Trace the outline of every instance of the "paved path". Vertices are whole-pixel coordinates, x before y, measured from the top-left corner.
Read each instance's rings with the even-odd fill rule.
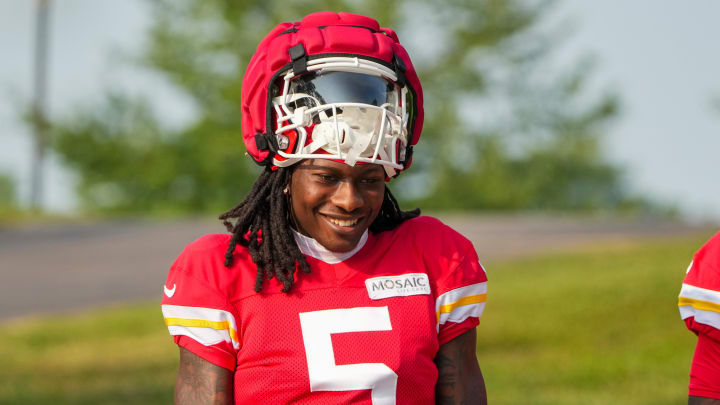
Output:
[[[140,299],[159,299],[168,267],[186,244],[204,234],[225,231],[220,223],[209,220],[185,220],[177,222],[107,222],[77,225],[28,226],[17,228],[0,228],[0,320],[38,313],[59,312]],[[575,219],[567,217],[489,216],[442,216],[442,219],[471,239],[484,263],[548,251],[556,251],[599,242],[626,241],[633,239],[705,232],[709,237],[712,227],[669,222],[635,221],[631,222],[603,219]]]

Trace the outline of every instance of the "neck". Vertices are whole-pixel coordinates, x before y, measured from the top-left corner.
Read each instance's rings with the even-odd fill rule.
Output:
[[[345,261],[357,253],[366,243],[368,236],[368,230],[365,231],[357,245],[351,251],[345,252],[333,252],[329,250],[312,238],[301,234],[294,230],[292,231],[296,242],[301,252],[306,255],[313,257],[329,264],[336,264]]]

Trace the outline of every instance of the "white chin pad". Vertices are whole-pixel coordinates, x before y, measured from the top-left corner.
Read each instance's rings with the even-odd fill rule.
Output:
[[[342,112],[329,117],[325,114],[320,114],[321,122],[314,127],[313,134],[312,151],[322,148],[329,153],[345,157],[345,163],[353,167],[359,157],[370,158],[374,156],[379,133],[382,129],[387,135],[391,129],[391,125],[388,121],[383,129],[382,122],[384,114],[381,109],[352,106],[341,107]],[[380,145],[380,150],[384,151],[385,145]],[[386,137],[382,136],[381,141]]]

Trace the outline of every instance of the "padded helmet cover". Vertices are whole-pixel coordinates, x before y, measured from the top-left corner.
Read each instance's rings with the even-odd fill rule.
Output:
[[[408,145],[415,145],[419,139],[423,122],[423,103],[422,88],[409,56],[392,29],[380,27],[377,21],[368,17],[348,13],[318,12],[307,16],[300,22],[278,24],[261,42],[251,59],[243,79],[241,94],[242,122],[243,140],[249,154],[258,164],[270,165],[277,146],[272,144],[274,138],[263,134],[272,134],[273,128],[270,88],[280,73],[293,67],[289,49],[301,43],[309,60],[326,56],[347,56],[364,58],[377,62],[404,73],[405,84],[413,95],[413,116],[408,128],[409,134]],[[408,158],[404,165],[404,169],[409,168],[412,154],[408,152]]]

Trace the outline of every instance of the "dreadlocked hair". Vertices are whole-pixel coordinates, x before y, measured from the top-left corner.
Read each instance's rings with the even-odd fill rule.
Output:
[[[257,179],[247,197],[235,207],[219,216],[226,228],[232,235],[230,242],[225,254],[225,267],[231,267],[237,243],[246,247],[257,269],[254,289],[257,293],[261,291],[264,279],[277,278],[283,285],[282,291],[288,294],[294,283],[295,272],[298,267],[304,273],[310,273],[310,269],[305,257],[298,247],[293,234],[287,195],[285,191],[289,185],[293,169],[293,166],[285,168],[281,167],[274,170],[267,168]],[[402,211],[397,201],[386,185],[383,202],[379,214],[369,228],[370,232],[377,233],[394,229],[406,220],[420,215],[420,210]]]

